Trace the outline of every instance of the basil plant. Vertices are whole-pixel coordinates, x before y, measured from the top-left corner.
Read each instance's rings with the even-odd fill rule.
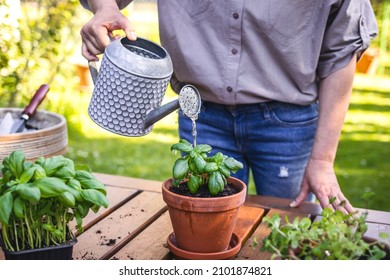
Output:
[[[173,167],[173,186],[177,187],[182,181],[187,180],[188,187],[191,193],[196,193],[202,184],[207,184],[210,194],[215,195],[223,191],[227,183],[226,179],[230,176],[232,171],[234,173],[243,168],[243,164],[235,159],[222,154],[221,151],[210,157],[206,154],[211,153],[212,147],[206,144],[199,144],[194,147],[187,141],[182,138],[179,142],[171,146],[171,151],[180,152],[184,155],[176,160]]]
[[[0,212],[1,234],[4,248],[11,251],[17,251],[44,247],[62,244],[74,236],[68,226],[69,222],[75,219],[78,233],[83,231],[82,222],[90,210],[97,212],[100,207],[108,207],[108,202],[106,196],[106,187],[96,179],[88,169],[75,166],[73,161],[62,156],[56,156],[46,159],[42,157],[33,162],[27,162],[23,151],[16,150],[3,160],[1,167],[0,190]]]

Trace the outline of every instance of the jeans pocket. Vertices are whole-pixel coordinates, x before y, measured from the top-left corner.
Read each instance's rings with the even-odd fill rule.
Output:
[[[299,105],[276,102],[271,102],[266,104],[270,113],[270,118],[272,121],[281,125],[290,127],[309,126],[317,123],[318,119],[318,107],[317,103],[313,103],[309,105],[305,105],[303,106]]]

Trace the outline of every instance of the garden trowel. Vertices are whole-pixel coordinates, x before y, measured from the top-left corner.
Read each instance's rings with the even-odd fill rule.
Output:
[[[36,92],[30,102],[25,108],[19,118],[15,121],[13,123],[11,127],[8,132],[9,133],[4,133],[5,128],[8,127],[9,125],[9,117],[4,117],[2,122],[0,125],[0,127],[3,127],[4,129],[0,129],[2,130],[2,134],[10,134],[22,132],[26,126],[25,127],[26,122],[35,112],[37,108],[41,103],[49,90],[49,86],[46,84],[44,84],[40,86],[40,87]]]

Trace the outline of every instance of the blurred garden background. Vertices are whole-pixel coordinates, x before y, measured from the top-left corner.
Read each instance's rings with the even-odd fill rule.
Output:
[[[171,176],[171,167],[177,156],[170,152],[170,146],[178,140],[176,113],[171,114],[155,124],[154,128],[149,135],[141,137],[123,137],[105,131],[92,122],[87,113],[87,109],[93,88],[87,66],[87,62],[81,55],[81,46],[80,29],[93,15],[81,7],[78,0],[0,0],[0,107],[24,107],[41,84],[50,84],[50,91],[39,109],[51,111],[63,115],[67,121],[69,137],[67,156],[80,164],[87,164],[95,172],[105,173],[157,180],[163,180]],[[358,66],[354,84],[352,100],[340,141],[335,167],[339,182],[345,194],[356,207],[390,211],[390,33],[390,5],[389,0],[372,0],[380,31]],[[145,1],[137,0],[122,12],[133,19],[138,36],[159,42],[156,1]],[[176,97],[168,88],[163,104]],[[250,192],[254,193],[254,186],[250,183]]]

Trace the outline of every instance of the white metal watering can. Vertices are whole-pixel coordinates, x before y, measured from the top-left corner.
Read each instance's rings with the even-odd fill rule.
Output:
[[[173,71],[171,59],[167,51],[162,47],[148,40],[139,38],[135,41],[131,41],[125,37],[113,41],[106,47],[99,71],[94,62],[88,63],[94,84],[94,88],[88,111],[89,115],[93,121],[103,128],[114,133],[126,136],[142,136],[151,132],[153,124],[167,115],[179,108],[190,118],[196,119],[200,109],[201,101],[200,95],[196,88],[190,85],[185,85],[181,90],[178,98],[160,107]]]

